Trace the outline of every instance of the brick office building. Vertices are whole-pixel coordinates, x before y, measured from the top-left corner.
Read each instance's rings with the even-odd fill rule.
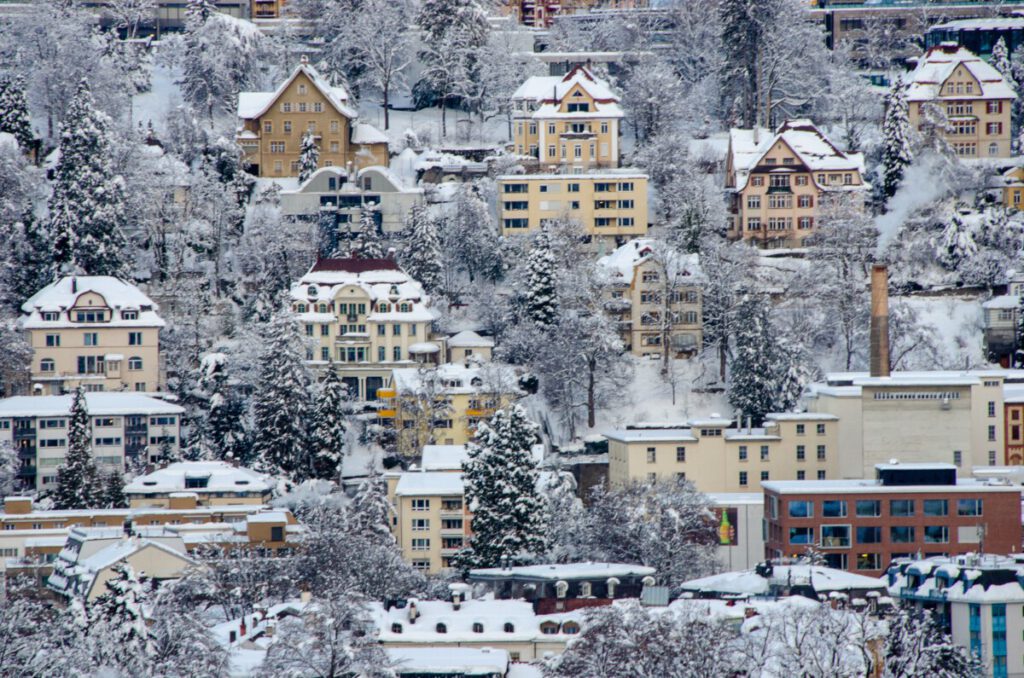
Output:
[[[1020,488],[1003,483],[956,478],[956,466],[949,464],[878,464],[875,480],[772,481],[762,483],[765,498],[766,556],[772,558],[803,555],[812,549],[821,553],[830,567],[879,576],[894,557],[925,556],[950,556],[972,552],[1013,553],[1021,549]]]

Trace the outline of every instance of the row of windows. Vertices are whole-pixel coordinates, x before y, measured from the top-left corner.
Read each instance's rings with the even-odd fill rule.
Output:
[[[634,189],[634,182],[594,182],[594,192],[632,192]],[[505,183],[502,187],[502,193],[528,193],[528,188],[529,184],[523,183]],[[541,193],[554,193],[561,192],[563,186],[559,183],[551,184],[540,184],[538,190]],[[565,186],[568,193],[578,193],[581,189],[580,183],[569,183]]]
[[[591,123],[568,122],[563,125],[563,129],[565,133],[580,133],[592,131]],[[585,103],[573,104],[568,104],[569,112],[587,112],[589,105]],[[536,135],[538,132],[537,122],[528,123],[527,131],[531,135]],[[558,133],[556,123],[547,123],[547,134],[554,135]],[[608,134],[609,130],[609,123],[603,120],[600,124],[600,134]],[[517,123],[517,134],[522,135],[524,127],[523,122]],[[573,110],[573,107],[583,106],[587,108],[579,110]]]
[[[77,311],[74,318],[77,322],[106,322],[106,311]],[[41,320],[48,322],[55,322],[60,320],[60,312],[44,311],[41,314]],[[121,310],[120,315],[122,320],[138,320],[138,310]]]
[[[768,197],[768,205],[769,209],[792,209],[792,194],[770,194]],[[811,195],[801,195],[797,197],[797,206],[800,208],[813,208],[814,204],[814,197]],[[747,209],[761,209],[761,195],[749,195],[747,198]]]
[[[851,534],[855,535],[857,545],[881,544],[883,532],[880,526],[868,526],[853,528],[849,525],[820,525],[820,546],[827,548],[847,548],[851,546]],[[917,528],[913,526],[889,526],[889,543],[896,544],[913,543],[917,541]],[[789,545],[815,545],[815,527],[789,527]],[[924,543],[949,543],[949,527],[944,525],[923,526],[922,533]]]
[[[293,130],[293,123],[289,119],[282,122],[282,129],[285,134],[291,134]],[[337,120],[332,120],[329,125],[330,133],[339,133],[340,129],[340,122]],[[272,121],[267,120],[263,122],[263,132],[269,134],[273,134],[273,125]],[[307,121],[307,130],[311,132],[316,132],[317,125],[315,121]],[[322,112],[322,104],[315,102],[313,112]],[[305,104],[300,104],[300,107],[305,106]],[[305,112],[303,109],[297,112]]]
[[[792,518],[813,518],[815,513],[815,500],[787,500],[787,515]],[[847,517],[848,500],[833,499],[820,501],[821,516],[826,518]],[[889,515],[895,517],[912,517],[916,515],[916,499],[891,499],[889,503]],[[923,499],[922,504],[922,515],[938,517],[949,515],[949,499]],[[956,500],[957,516],[983,516],[983,500],[974,498]],[[881,517],[882,500],[855,500],[855,516],[860,517]],[[770,501],[770,512],[774,519],[776,512],[776,503]]]
[[[104,362],[102,358],[90,357],[84,360],[79,356],[79,374],[90,374],[99,373],[104,371]],[[142,370],[144,366],[142,358],[136,356],[129,358],[127,365],[129,371],[137,371]],[[51,373],[55,371],[55,362],[53,359],[45,358],[40,361],[40,372]]]
[[[770,217],[767,221],[767,230],[774,231],[779,231],[792,230],[793,226],[793,219],[790,217]],[[807,230],[813,228],[814,224],[814,217],[799,217],[796,222],[799,230]],[[746,226],[747,231],[760,231],[763,223],[761,217],[749,217]]]
[[[441,501],[441,511],[462,511],[462,499],[446,499]],[[413,511],[426,511],[430,510],[432,500],[420,498],[411,500],[411,506]]]
[[[83,334],[83,345],[91,347],[100,345],[98,332],[87,332]],[[143,333],[138,331],[133,331],[128,333],[128,345],[133,346],[141,346],[143,343]],[[45,337],[45,347],[61,347],[61,334],[47,334]]]

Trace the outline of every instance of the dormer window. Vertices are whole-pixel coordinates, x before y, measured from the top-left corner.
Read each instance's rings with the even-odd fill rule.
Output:
[[[307,289],[307,296],[313,298],[318,297],[318,288],[314,285],[310,285]]]
[[[410,312],[411,308],[410,304],[406,303],[404,303],[400,305],[400,311],[404,313],[406,313]]]
[[[558,632],[559,626],[557,623],[550,621],[544,621],[540,626],[541,633],[545,635],[556,635]]]
[[[43,321],[48,321],[53,322],[59,320],[59,312],[42,312],[41,317]]]
[[[81,323],[86,323],[105,322],[105,312],[101,310],[99,311],[76,311],[75,320]]]
[[[126,310],[121,312],[121,316],[123,320],[138,320],[138,311],[132,310]]]
[[[378,311],[382,313],[387,313],[390,309],[389,305],[385,303],[381,303],[378,307]]]
[[[475,633],[483,633],[484,627],[482,623],[478,622],[474,622],[472,626],[472,631]]]
[[[442,623],[438,623],[436,626],[436,632],[439,634],[445,634],[447,633],[447,629],[446,624]]]
[[[578,634],[580,630],[580,626],[575,622],[570,621],[562,624],[562,632],[566,634]]]
[[[507,633],[512,633],[516,630],[515,629],[514,625],[510,622],[506,622],[504,625],[504,632]]]
[[[299,313],[305,313],[307,309],[306,305],[301,303],[296,305],[296,311]]]
[[[395,623],[391,624],[391,632],[397,634],[401,634],[403,630],[401,623]]]

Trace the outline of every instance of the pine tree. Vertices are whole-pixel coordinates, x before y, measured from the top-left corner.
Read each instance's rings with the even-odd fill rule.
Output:
[[[436,222],[430,217],[425,206],[417,203],[410,211],[406,225],[409,232],[409,242],[403,254],[403,266],[412,278],[420,282],[428,292],[435,292],[441,288],[443,281],[443,267],[440,240]]]
[[[272,318],[265,336],[265,350],[261,358],[258,386],[252,398],[253,441],[252,452],[256,465],[265,472],[285,475],[301,481],[308,475],[308,445],[307,418],[310,410],[309,391],[309,372],[300,353],[304,342],[297,329],[294,319],[287,310],[281,310]]]
[[[1009,54],[1004,38],[1001,36],[994,46],[991,55],[991,64],[1004,78],[1011,87],[1016,90]]]
[[[935,244],[937,257],[942,265],[948,269],[954,271],[959,270],[962,264],[976,255],[978,251],[978,247],[968,226],[960,219],[958,215],[954,215],[946,225]]]
[[[723,0],[719,6],[719,20],[722,27],[722,43],[725,48],[722,61],[723,93],[726,98],[725,107],[730,113],[731,121],[742,127],[750,127],[756,123],[758,74],[757,60],[763,35],[762,17],[757,0]]]
[[[339,243],[337,222],[335,213],[327,210],[322,210],[319,215],[317,226],[317,243],[316,248],[317,254],[317,258],[329,258],[336,255]]]
[[[127,505],[127,499],[124,492],[125,483],[123,474],[118,470],[114,470],[106,476],[104,480],[102,504],[104,508],[125,508]]]
[[[742,300],[737,310],[737,328],[734,336],[735,346],[735,356],[731,364],[731,377],[728,394],[729,401],[738,416],[749,416],[759,425],[767,413],[773,411],[777,392],[776,374],[777,370],[775,341],[766,302],[749,296]]]
[[[89,275],[107,275],[127,277],[128,265],[123,227],[126,216],[122,177],[114,175],[109,134],[109,118],[95,108],[88,84],[84,79],[70,102],[61,134],[60,157],[56,167],[52,195],[49,203],[55,268],[70,268]]]
[[[883,185],[884,195],[888,198],[894,194],[903,180],[905,168],[911,161],[909,122],[906,90],[901,77],[897,76],[890,92],[886,98],[886,108],[883,123],[884,147],[882,163]]]
[[[360,484],[355,495],[347,508],[347,529],[350,534],[369,537],[387,544],[393,544],[395,540],[388,526],[391,508],[387,498],[387,487],[383,475],[375,467],[371,467],[368,476]]]
[[[353,244],[351,252],[352,257],[360,259],[378,259],[383,258],[385,254],[377,223],[374,215],[376,211],[373,206],[366,205],[362,208],[360,214],[359,234]]]
[[[108,591],[96,599],[90,609],[90,622],[93,627],[93,634],[97,641],[97,651],[99,661],[107,666],[141,669],[152,652],[152,648],[143,609],[146,602],[145,590],[131,566],[125,561],[112,568],[115,576],[106,582]]]
[[[464,463],[465,495],[469,510],[473,512],[473,534],[468,551],[460,556],[459,561],[463,567],[496,567],[506,557],[511,559],[545,552],[547,547],[544,531],[544,504],[537,492],[537,472],[531,449],[537,439],[537,426],[528,419],[525,411],[519,404],[499,411],[487,422],[480,424],[468,449],[468,460]]]
[[[10,307],[12,311],[18,311],[25,300],[50,283],[53,279],[51,242],[45,223],[38,221],[31,212],[27,212],[20,221],[10,224],[8,228],[0,227],[0,240],[8,243],[10,248],[6,256],[0,253],[0,289],[4,298],[0,301]]]
[[[320,151],[312,131],[308,130],[302,136],[300,148],[299,167],[299,171],[298,180],[300,184],[304,183],[318,168]]]
[[[551,327],[556,321],[555,258],[550,245],[550,241],[545,231],[540,231],[537,235],[530,251],[527,266],[526,310],[530,319],[540,327]]]
[[[68,433],[68,447],[64,465],[58,468],[57,481],[58,485],[54,492],[54,506],[59,509],[72,509],[95,508],[103,503],[103,490],[100,476],[91,452],[91,429],[84,389],[80,386],[74,393],[70,414]]]
[[[339,378],[333,364],[329,364],[314,403],[314,422],[311,436],[312,468],[312,477],[336,481],[339,477],[343,457],[347,429],[346,422],[346,411],[348,403],[348,395],[346,387]]]
[[[244,403],[233,386],[229,383],[228,358],[224,353],[210,353],[201,360],[197,382],[202,411],[197,423],[198,434],[195,441],[195,451],[190,455],[197,459],[220,460],[244,460],[247,438],[244,423]]]
[[[27,152],[33,147],[34,135],[30,120],[26,95],[26,87],[24,77],[19,75],[12,79],[6,79],[0,82],[0,131],[12,134],[17,140],[22,151]]]

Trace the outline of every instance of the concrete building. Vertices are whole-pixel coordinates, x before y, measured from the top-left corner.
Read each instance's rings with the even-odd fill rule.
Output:
[[[822,553],[828,567],[878,575],[896,558],[922,553],[926,555],[956,555],[980,551],[1017,552],[1021,547],[1020,488],[1001,481],[957,480],[957,468],[950,464],[878,464],[874,480],[774,481],[762,484],[765,495],[766,558],[802,556],[811,548]]]
[[[700,351],[702,344],[702,283],[704,279],[697,254],[681,255],[673,251],[659,253],[653,240],[637,239],[626,243],[611,253],[599,259],[598,264],[608,278],[605,293],[605,309],[616,321],[620,337],[626,350],[637,356],[661,356],[666,349],[675,357],[691,357]]]
[[[752,568],[764,559],[764,540],[763,529],[764,507],[763,495],[759,492],[743,492],[739,493],[708,493],[716,517],[719,539],[715,555],[724,572]]]
[[[194,462],[177,462],[147,474],[138,476],[125,486],[124,492],[132,508],[182,508],[200,506],[258,505],[267,504],[271,498],[273,487],[271,481],[265,476],[249,469],[218,461],[198,461]]]
[[[373,126],[358,121],[358,114],[345,87],[333,85],[322,76],[304,59],[274,92],[239,92],[237,111],[239,123],[236,139],[242,148],[246,165],[253,174],[262,177],[298,177],[301,142],[306,131],[312,132],[320,152],[319,161],[321,166],[356,167],[387,166],[389,161],[387,137]]]
[[[452,557],[467,544],[470,533],[471,515],[464,501],[464,486],[461,472],[440,471],[436,472],[412,472],[386,475],[389,499],[393,509],[391,528],[406,560],[423,573],[438,573],[451,567]]]
[[[959,157],[966,159],[981,158],[1007,158],[1011,156],[1011,142],[1010,117],[1012,105],[1017,96],[1010,86],[996,69],[968,50],[953,43],[944,43],[927,50],[919,60],[909,80],[906,93],[909,109],[909,122],[914,129],[920,129],[925,116],[922,108],[931,105],[938,106],[948,119],[951,129],[940,133]]]
[[[374,400],[395,367],[413,367],[423,360],[433,361],[444,352],[444,339],[432,335],[432,325],[437,314],[430,306],[430,299],[420,284],[403,271],[393,259],[319,259],[291,290],[292,309],[314,347],[307,348],[307,362],[318,368],[334,367],[354,400]]]
[[[543,615],[611,604],[614,599],[639,598],[645,586],[654,586],[655,568],[635,564],[596,562],[563,563],[471,569],[466,580],[472,584],[482,584],[499,600],[523,600],[533,605],[534,610]]]
[[[1024,465],[1024,385],[1004,386],[1005,456],[1003,463],[1010,466]]]
[[[699,491],[710,493],[756,492],[768,480],[801,480],[838,478],[841,461],[837,441],[838,421],[834,415],[817,413],[770,413],[764,427],[747,427],[719,417],[690,420],[683,426],[648,424],[602,433],[609,442],[609,481],[610,485],[657,480],[685,479],[693,483]]]
[[[568,220],[580,224],[586,237],[598,241],[603,245],[620,245],[632,238],[645,236],[648,228],[648,176],[638,172],[624,170],[604,173],[569,174],[506,175],[498,177],[498,216],[501,233],[506,236],[531,232],[541,228],[549,221]]]
[[[159,333],[166,323],[158,314],[158,306],[135,286],[117,278],[106,276],[65,276],[41,289],[22,305],[18,326],[26,332],[33,351],[31,374],[35,394],[62,394],[81,385],[89,391],[161,391],[165,380],[159,344]]]
[[[165,446],[176,456],[180,447],[180,419],[185,410],[177,405],[138,393],[88,392],[85,397],[92,433],[92,453],[101,472],[124,471],[129,461],[147,464],[160,462]],[[56,488],[58,468],[64,464],[68,443],[68,428],[73,395],[54,396],[18,396],[0,400],[0,443],[10,442],[17,452],[21,463],[18,478],[24,488],[38,490]]]
[[[925,48],[937,47],[945,43],[954,43],[965,48],[975,54],[981,56],[991,55],[993,49],[1000,39],[1002,39],[1010,55],[1024,43],[1024,18],[1017,16],[994,17],[952,20],[931,26],[925,35]]]
[[[729,219],[727,237],[734,240],[742,239],[762,247],[799,247],[816,232],[816,219],[828,210],[861,209],[870,185],[865,181],[864,154],[843,152],[808,119],[785,121],[773,134],[764,129],[731,129],[726,164],[725,188],[728,198]]]

